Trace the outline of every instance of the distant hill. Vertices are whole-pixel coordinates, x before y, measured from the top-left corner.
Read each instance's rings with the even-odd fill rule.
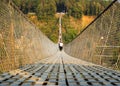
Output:
[[[77,34],[79,34],[81,30],[93,20],[105,7],[109,5],[112,0],[107,0],[109,1],[103,0],[13,0],[13,1],[19,8],[24,13],[35,23],[44,34],[54,42],[57,43],[58,41],[58,27],[59,29],[58,21],[59,15],[57,15],[57,12],[63,12],[67,13],[62,17],[62,21],[63,39],[64,43],[68,43],[69,42],[75,38]]]

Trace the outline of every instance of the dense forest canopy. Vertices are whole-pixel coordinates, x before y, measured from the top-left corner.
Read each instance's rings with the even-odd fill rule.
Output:
[[[78,15],[78,16],[82,14],[89,15],[96,15],[108,5],[111,1],[112,0],[13,0],[13,1],[26,15],[29,12],[33,12],[38,13],[40,11],[41,16],[45,16],[46,14],[50,15],[54,15],[57,12],[67,12],[69,16],[70,15],[74,17],[77,17],[74,15]]]
[[[13,0],[13,1],[19,8],[23,13],[28,15],[28,16],[41,30],[42,31],[53,41],[56,42],[58,41],[58,17],[57,17],[54,15],[58,12],[62,12],[67,13],[63,16],[62,20],[63,34],[63,39],[64,43],[68,43],[69,42],[76,37],[76,36],[80,31],[83,27],[80,25],[76,28],[70,23],[71,19],[71,17],[74,18],[74,22],[79,22],[76,20],[81,20],[83,16],[97,16],[105,7],[109,5],[112,0]],[[29,13],[35,13],[35,14],[31,16]],[[81,28],[81,29],[77,29],[79,28]]]

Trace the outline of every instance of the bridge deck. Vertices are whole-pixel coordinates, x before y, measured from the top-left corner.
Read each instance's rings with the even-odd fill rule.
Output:
[[[0,76],[0,86],[37,86],[49,85],[54,86],[54,85],[65,86],[120,86],[120,73],[114,71],[103,67],[86,62],[69,56],[67,55],[63,52],[58,52],[56,55],[42,60],[31,65],[27,65],[19,69],[5,73],[1,75]]]

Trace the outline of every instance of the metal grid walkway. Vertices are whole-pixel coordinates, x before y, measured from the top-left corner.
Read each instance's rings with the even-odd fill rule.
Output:
[[[59,86],[120,86],[120,73],[117,72],[100,66],[99,65],[95,65],[91,63],[86,62],[79,59],[74,58],[69,56],[63,52],[58,52],[56,55],[42,60],[33,64],[29,65],[27,65],[19,69],[5,73],[1,75],[0,76],[0,86],[37,86],[56,86],[54,85]]]

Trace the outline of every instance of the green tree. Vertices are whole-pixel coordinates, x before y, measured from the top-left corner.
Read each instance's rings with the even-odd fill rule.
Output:
[[[46,1],[42,0],[41,0],[38,5],[37,8],[36,12],[37,12],[38,19],[44,19],[50,16],[51,17],[53,17],[56,12],[56,8],[55,1],[51,0],[52,1],[47,0],[49,1],[45,0]]]

